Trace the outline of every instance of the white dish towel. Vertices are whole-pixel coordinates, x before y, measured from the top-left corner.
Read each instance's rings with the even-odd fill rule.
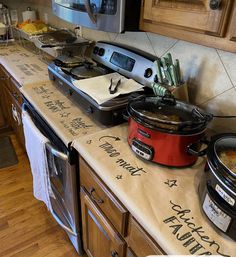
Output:
[[[29,159],[32,173],[33,177],[33,194],[38,200],[43,201],[46,205],[49,211],[53,210],[52,209],[50,200],[50,196],[54,197],[50,184],[48,166],[47,162],[46,153],[46,144],[48,140],[38,129],[35,125],[26,111],[22,111],[22,118],[25,140],[26,149]]]

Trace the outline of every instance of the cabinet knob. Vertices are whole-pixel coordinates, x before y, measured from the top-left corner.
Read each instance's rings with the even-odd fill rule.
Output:
[[[219,9],[220,8],[221,0],[210,0],[209,5],[210,9],[215,10]]]
[[[112,251],[111,253],[111,257],[118,257],[118,253],[116,251]]]

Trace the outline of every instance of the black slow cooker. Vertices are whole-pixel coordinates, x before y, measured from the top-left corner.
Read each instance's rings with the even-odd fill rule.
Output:
[[[232,133],[228,134],[220,134],[212,138],[208,148],[207,159],[207,163],[203,177],[199,186],[199,192],[202,208],[204,212],[211,222],[219,229],[236,241],[236,134]]]

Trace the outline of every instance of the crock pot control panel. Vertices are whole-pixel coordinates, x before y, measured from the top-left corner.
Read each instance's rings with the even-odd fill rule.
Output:
[[[102,41],[95,44],[92,55],[92,59],[101,64],[129,78],[131,78],[143,85],[150,87],[152,82],[153,82],[156,74],[155,69],[153,62],[155,61],[156,57],[152,55],[148,54],[136,49],[133,49],[130,47],[109,42]]]
[[[138,155],[143,158],[147,160],[152,160],[154,155],[154,149],[150,146],[145,144],[139,140],[135,138],[135,139],[132,140],[131,149]]]

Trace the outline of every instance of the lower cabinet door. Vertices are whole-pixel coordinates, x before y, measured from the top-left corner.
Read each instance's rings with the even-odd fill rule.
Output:
[[[125,257],[126,243],[116,231],[104,215],[99,209],[92,201],[86,191],[82,186],[81,188],[81,203],[82,215],[83,237],[83,241],[84,249],[89,257]]]
[[[12,124],[14,131],[16,134],[18,140],[23,148],[25,147],[25,141],[23,129],[22,119],[21,114],[22,114],[21,107],[17,101],[12,97],[11,102],[11,106],[10,106],[12,118]]]
[[[128,242],[127,242],[129,247],[127,252],[127,256],[130,257],[145,257],[151,255],[165,255],[164,251],[160,248],[144,230],[137,222],[132,216],[129,222],[129,229]]]

